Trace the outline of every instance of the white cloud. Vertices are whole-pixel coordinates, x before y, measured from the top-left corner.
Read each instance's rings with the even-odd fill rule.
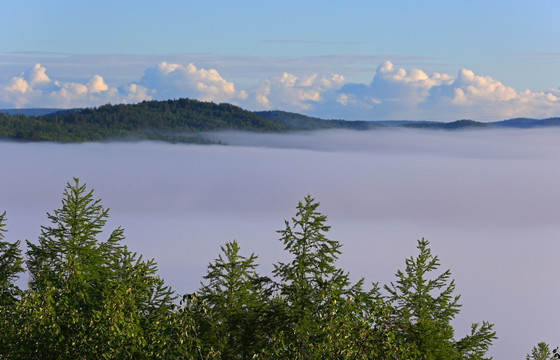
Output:
[[[145,88],[137,85],[126,86],[126,91],[121,92],[116,88],[109,87],[102,76],[94,75],[85,83],[53,81],[48,77],[46,67],[36,64],[20,75],[13,77],[8,85],[0,88],[0,106],[5,108],[40,107],[59,108],[88,107],[101,105],[107,103],[136,102],[150,98]]]
[[[82,80],[63,81],[50,77],[45,66],[37,64],[0,84],[0,108],[43,107],[60,107],[65,108],[98,106],[107,103],[133,103],[145,100],[187,97],[207,101],[234,103],[250,110],[275,109],[299,112],[318,117],[371,120],[425,119],[432,120],[454,120],[464,118],[479,120],[496,120],[517,117],[527,117],[542,118],[560,116],[560,89],[536,92],[529,90],[519,91],[489,76],[483,76],[468,69],[461,69],[456,76],[440,73],[429,73],[419,68],[407,69],[386,61],[377,66],[372,81],[368,84],[352,82],[348,84],[342,74],[327,75],[319,73],[296,74],[286,71],[277,76],[268,77],[246,90],[238,90],[233,82],[226,79],[215,69],[208,69],[195,66],[192,62],[186,65],[164,62],[148,67],[140,80],[117,86],[109,84],[102,75],[96,74]]]
[[[372,81],[368,84],[347,83],[334,93],[327,94],[329,101],[316,108],[314,113],[318,116],[330,118],[340,118],[369,120],[376,119],[403,119],[418,118],[418,105],[427,98],[432,87],[450,83],[453,78],[445,74],[435,73],[430,75],[419,69],[414,69],[407,71],[403,68],[397,68],[388,60],[378,66]]]
[[[316,73],[308,76],[301,77],[285,72],[280,76],[270,78],[261,82],[255,93],[256,106],[268,109],[275,108],[292,111],[309,110],[313,108],[315,103],[320,103],[324,101],[322,94],[330,90],[340,88],[344,81],[344,77],[338,74],[334,74],[329,77],[319,77]]]
[[[433,87],[428,98],[420,106],[421,110],[427,114],[437,114],[444,119],[452,119],[467,118],[483,120],[493,120],[517,117],[527,117],[542,118],[560,116],[560,100],[558,96],[560,91],[552,89],[546,92],[535,92],[528,90],[518,92],[511,87],[505,85],[499,81],[490,77],[476,75],[472,70],[462,69],[451,84]]]
[[[26,93],[30,88],[29,83],[24,79],[20,77],[13,77],[10,84],[3,89],[8,92],[13,92]]]
[[[378,66],[375,76],[369,85],[350,83],[344,85],[341,89],[330,95],[330,101],[313,108],[308,114],[330,118],[337,117],[368,120],[385,119],[403,119],[454,120],[465,118],[480,120],[496,120],[517,117],[532,117],[539,118],[560,116],[560,90],[552,90],[545,92],[534,92],[527,90],[520,92],[490,77],[477,75],[471,70],[461,69],[456,77],[440,73],[429,74],[419,69],[407,70],[395,67],[392,63],[387,61]]]
[[[32,87],[36,87],[48,84],[52,81],[46,74],[46,68],[40,65],[41,64],[36,64],[31,68],[24,72],[24,77]]]
[[[197,68],[194,64],[182,65],[164,62],[148,68],[139,82],[133,82],[118,88],[109,86],[101,75],[96,74],[84,83],[72,82],[52,81],[47,74],[46,68],[37,63],[19,76],[13,77],[9,83],[0,88],[0,107],[60,107],[64,108],[97,106],[107,103],[132,103],[155,98],[162,99],[189,97],[205,101],[228,102],[246,101],[250,95],[245,91],[236,91],[234,83],[226,80],[214,69]]]
[[[122,94],[126,94],[125,102],[130,103],[135,103],[140,102],[144,100],[152,100],[153,91],[148,89],[144,86],[133,83],[121,88],[120,91]]]
[[[91,93],[99,93],[103,91],[107,91],[109,88],[102,77],[99,75],[95,75],[88,81],[87,86],[87,90]]]
[[[505,86],[500,82],[489,77],[477,76],[471,71],[466,69],[462,69],[453,84],[456,87],[455,92],[456,95],[452,102],[458,105],[464,105],[475,104],[481,100],[488,101],[508,101],[516,98],[517,94],[513,88]]]
[[[153,90],[155,98],[161,99],[178,98],[184,97],[195,98],[203,101],[226,102],[235,102],[236,99],[243,99],[247,97],[247,93],[243,91],[239,92],[236,91],[233,83],[226,80],[214,69],[198,69],[195,65],[191,63],[185,66],[163,62],[147,69],[139,83],[146,88]]]

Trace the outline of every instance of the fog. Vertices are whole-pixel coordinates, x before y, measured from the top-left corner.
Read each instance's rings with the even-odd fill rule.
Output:
[[[416,253],[416,240],[425,236],[442,262],[441,271],[450,268],[464,307],[454,323],[458,336],[466,335],[472,322],[491,321],[500,336],[490,351],[496,359],[523,358],[538,341],[546,341],[556,348],[560,343],[557,326],[560,322],[559,256],[560,252],[560,129],[540,130],[481,130],[458,132],[434,131],[329,131],[288,135],[250,135],[239,133],[224,133],[211,135],[231,145],[223,146],[176,145],[153,142],[66,144],[0,142],[0,211],[7,210],[7,240],[37,240],[41,225],[48,225],[47,213],[60,206],[65,183],[76,177],[87,183],[111,210],[108,231],[120,225],[125,228],[126,244],[146,257],[156,259],[162,276],[180,293],[196,291],[208,263],[217,257],[220,245],[237,238],[245,255],[254,252],[259,256],[260,271],[265,274],[272,269],[272,263],[286,259],[276,233],[295,212],[296,204],[309,193],[321,202],[320,210],[327,215],[331,226],[330,237],[343,243],[339,265],[350,273],[354,280],[365,277],[366,283],[394,281],[394,272],[403,268],[405,259]]]

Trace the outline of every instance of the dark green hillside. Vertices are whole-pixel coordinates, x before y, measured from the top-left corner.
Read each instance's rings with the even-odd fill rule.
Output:
[[[408,123],[401,126],[409,128],[432,129],[453,130],[463,129],[484,128],[492,127],[491,123],[487,123],[479,122],[471,120],[458,120],[456,121],[447,123],[441,122],[426,122]]]
[[[131,105],[106,105],[99,107],[56,112],[45,116],[29,116],[0,114],[0,137],[22,140],[73,142],[110,140],[126,137],[172,141],[200,142],[200,138],[178,136],[177,133],[192,134],[205,131],[232,130],[263,132],[276,132],[286,130],[286,126],[261,117],[254,113],[230,104],[218,104],[187,99],[162,101],[147,101]]]
[[[156,101],[146,101],[133,105],[105,105],[95,109],[85,109],[75,113],[53,114],[48,118],[54,121],[62,121],[68,123],[97,123],[106,128],[119,130],[134,131],[147,129],[158,130],[167,130],[192,132],[224,130],[241,130],[266,132],[283,130],[285,127],[263,118],[251,112],[230,104],[218,104],[188,99],[178,99],[180,100]]]
[[[23,141],[45,141],[68,142],[102,141],[124,139],[143,139],[192,143],[213,143],[200,137],[199,133],[226,130],[257,132],[275,132],[332,129],[366,130],[388,128],[408,128],[432,130],[453,130],[487,128],[530,128],[560,126],[560,118],[552,118],[541,120],[520,118],[488,123],[469,120],[460,120],[452,122],[422,121],[363,121],[329,120],[283,111],[270,111],[252,112],[228,103],[217,104],[188,99],[161,101],[146,101],[136,104],[104,105],[97,108],[73,109],[38,109],[0,110],[0,139],[9,139]]]
[[[560,126],[560,118],[550,118],[541,120],[526,118],[517,118],[508,120],[500,121],[493,123],[497,126],[501,127],[518,128],[532,128],[541,127],[556,126]]]
[[[15,115],[36,116],[41,116],[51,114],[55,112],[59,111],[62,109],[40,108],[28,108],[26,109],[0,109],[0,113],[3,113],[11,115]]]
[[[556,118],[550,118],[544,119],[540,121],[543,125],[544,126],[560,126],[560,118],[558,117],[554,117]]]
[[[303,130],[334,129],[333,128],[345,129],[366,130],[383,126],[372,122],[364,121],[332,120],[326,120],[314,117],[311,117],[301,114],[282,111],[261,111],[255,113],[262,117],[282,124],[294,129]]]

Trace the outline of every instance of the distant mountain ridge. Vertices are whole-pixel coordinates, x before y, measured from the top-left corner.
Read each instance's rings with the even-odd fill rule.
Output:
[[[144,139],[180,142],[210,143],[212,141],[200,137],[199,133],[226,130],[233,130],[259,132],[278,132],[290,130],[287,126],[264,118],[254,113],[228,103],[217,104],[189,99],[179,99],[164,101],[146,101],[136,104],[103,105],[97,108],[91,108],[64,110],[50,109],[54,111],[41,116],[33,116],[0,114],[0,137],[19,140],[32,141],[80,142],[89,141],[100,141],[124,139]]]
[[[0,109],[0,113],[3,113],[11,115],[37,116],[42,116],[54,113],[60,111],[64,111],[64,109],[44,108],[29,108],[25,109]]]
[[[228,103],[217,104],[189,99],[179,99],[163,101],[146,101],[136,104],[105,105],[95,108],[69,109],[10,109],[0,110],[0,138],[30,141],[78,142],[115,140],[125,138],[158,140],[176,142],[213,143],[197,134],[204,132],[211,132],[225,130],[234,130],[254,132],[284,132],[308,130],[335,129],[368,130],[395,128],[408,128],[432,130],[448,130],[502,128],[517,128],[522,129],[560,126],[560,117],[544,119],[517,118],[493,122],[482,122],[464,119],[451,122],[429,121],[352,121],[340,119],[328,120],[280,110],[252,112]]]
[[[495,122],[491,123],[495,126],[499,127],[522,128],[535,128],[539,127],[560,126],[560,117],[555,117],[553,118],[549,118],[540,120],[536,119],[526,118],[517,118]]]
[[[340,128],[360,130],[366,130],[384,126],[370,121],[354,121],[337,119],[339,120],[327,120],[295,113],[275,110],[273,111],[258,111],[254,113],[267,119],[280,123],[289,127],[289,128],[301,130],[310,130],[327,129]]]
[[[560,117],[549,118],[540,120],[529,118],[517,118],[492,122],[483,122],[467,119],[463,119],[450,122],[418,120],[395,120],[375,121],[327,120],[295,113],[276,110],[277,111],[258,111],[257,114],[265,118],[279,122],[292,128],[307,130],[339,128],[362,130],[396,127],[427,129],[444,129],[451,130],[455,129],[482,128],[534,128],[554,126],[560,126]]]

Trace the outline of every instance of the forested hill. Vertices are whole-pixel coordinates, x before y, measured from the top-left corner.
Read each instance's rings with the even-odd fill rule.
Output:
[[[288,127],[231,104],[218,104],[188,99],[162,101],[146,101],[131,105],[105,105],[101,107],[60,111],[42,116],[31,116],[0,114],[0,137],[32,141],[49,141],[70,142],[95,141],[126,138],[155,139],[168,141],[205,142],[205,140],[195,136],[196,133],[223,130],[235,130],[259,132],[276,132],[287,130]]]
[[[307,130],[330,129],[337,128],[361,130],[366,130],[386,126],[375,122],[365,121],[333,120],[327,120],[319,118],[306,116],[301,114],[275,110],[277,111],[262,111],[256,112],[256,114],[265,118],[287,126],[294,129],[303,130]]]
[[[486,128],[528,128],[560,126],[560,118],[552,118],[540,120],[520,118],[488,123],[469,120],[460,120],[452,122],[420,121],[365,121],[327,120],[284,111],[270,111],[252,112],[228,103],[217,104],[188,99],[161,101],[146,101],[136,104],[105,105],[97,108],[73,109],[66,110],[46,109],[0,110],[0,138],[28,141],[78,142],[129,139],[147,139],[173,142],[206,143],[212,142],[201,137],[199,133],[226,130],[261,132],[276,132],[306,130],[337,129],[367,130],[385,128],[411,128],[431,130],[452,130]]]
[[[58,111],[62,111],[61,109],[51,108],[25,108],[23,109],[0,109],[0,113],[3,113],[11,115],[15,115],[36,116],[41,116],[51,114]]]
[[[492,128],[516,128],[521,129],[551,127],[560,127],[560,118],[535,119],[527,118],[517,118],[506,120],[491,122],[483,122],[466,119],[458,120],[450,122],[413,120],[364,121],[336,120],[327,120],[295,113],[280,111],[261,111],[255,113],[265,118],[278,122],[296,130],[308,130],[331,129],[335,128],[344,129],[365,130],[387,128],[405,128],[435,130],[487,129]]]

